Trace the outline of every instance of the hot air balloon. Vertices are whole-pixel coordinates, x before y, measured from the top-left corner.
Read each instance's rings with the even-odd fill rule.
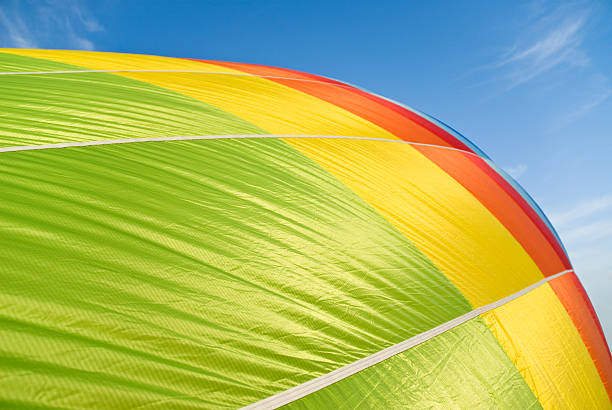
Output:
[[[292,70],[247,64],[100,52],[6,49],[0,51],[0,402],[3,407],[60,408],[400,408],[610,408],[612,361],[600,324],[553,227],[532,199],[479,149],[453,129],[428,115],[343,82]]]

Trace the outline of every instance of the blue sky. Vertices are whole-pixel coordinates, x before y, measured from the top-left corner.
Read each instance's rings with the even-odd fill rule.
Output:
[[[63,48],[140,53],[258,63],[291,68],[341,79],[404,103],[432,115],[456,128],[484,150],[496,163],[513,175],[543,208],[559,232],[605,328],[608,340],[612,340],[612,24],[612,3],[605,1],[430,1],[426,2],[382,1],[179,1],[23,1],[0,0],[0,47]]]

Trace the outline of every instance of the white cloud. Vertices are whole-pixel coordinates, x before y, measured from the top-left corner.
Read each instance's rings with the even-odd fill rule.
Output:
[[[37,44],[32,37],[27,27],[19,15],[7,15],[3,8],[0,7],[0,44],[3,43],[9,46],[21,48],[36,48]]]
[[[530,98],[540,98],[533,95],[552,94],[552,89],[561,89],[569,98],[554,103],[556,115],[547,122],[545,129],[550,133],[554,133],[571,123],[583,117],[612,97],[612,80],[598,69],[596,64],[591,62],[589,45],[593,34],[599,26],[598,4],[581,0],[557,3],[534,0],[526,5],[527,11],[520,23],[511,26],[513,41],[489,63],[473,70],[469,75],[479,74],[478,82],[471,85],[475,87],[488,86],[492,99],[518,87],[530,84],[534,86],[529,90],[522,90],[531,93]]]
[[[583,116],[593,109],[607,100],[612,94],[612,88],[608,88],[598,93],[595,93],[589,101],[583,102],[581,106],[576,109],[568,114],[560,120],[560,124],[566,124],[571,122]]]
[[[549,216],[554,225],[560,228],[566,226],[575,221],[590,217],[596,214],[612,208],[612,195],[603,195],[603,196],[583,201],[573,206],[568,210],[551,214]]]
[[[515,166],[504,168],[507,173],[515,179],[517,179],[521,176],[528,170],[528,166],[524,163],[520,163]]]
[[[573,228],[565,231],[564,236],[566,243],[573,243],[585,241],[596,241],[607,237],[612,236],[612,220],[606,220],[602,221],[596,221],[592,223]]]
[[[469,75],[479,74],[478,82],[472,86],[494,86],[493,94],[497,96],[546,75],[550,78],[555,77],[553,71],[565,70],[588,69],[594,72],[585,41],[597,21],[596,5],[579,1],[558,4],[536,0],[526,5],[527,11],[519,24],[509,26],[514,38],[510,45],[499,44],[502,51],[489,63],[472,70]],[[597,105],[596,99],[592,98],[575,108],[577,117]],[[560,86],[567,83],[557,80],[546,81],[546,86]],[[603,98],[601,92],[596,95]]]
[[[0,47],[35,48],[62,48],[88,50],[96,49],[91,34],[102,31],[103,27],[91,14],[89,10],[80,2],[73,0],[58,1],[54,0],[41,0],[20,2],[16,1],[0,6]]]
[[[567,21],[561,26],[556,28],[534,44],[526,49],[522,50],[516,50],[504,61],[498,65],[501,66],[514,62],[529,59],[539,63],[546,62],[551,58],[560,54],[565,54],[565,50],[579,44],[577,34],[579,30],[584,24],[585,18],[582,16]]]
[[[89,33],[103,31],[104,29],[103,27],[97,20],[90,16],[88,12],[82,8],[82,3],[75,3],[73,9],[75,14],[80,22]]]
[[[565,16],[549,28],[545,29],[541,28],[534,31],[543,31],[537,38],[526,43],[521,46],[516,45],[502,57],[501,61],[494,65],[497,68],[503,68],[507,70],[505,77],[508,82],[508,90],[527,82],[540,75],[562,64],[573,66],[580,65],[589,65],[589,57],[580,49],[583,39],[583,31],[588,18],[588,13],[584,12],[582,14]],[[549,26],[548,21],[541,25]]]

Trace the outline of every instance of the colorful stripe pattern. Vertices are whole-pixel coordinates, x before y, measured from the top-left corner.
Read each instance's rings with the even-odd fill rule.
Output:
[[[553,228],[531,199],[477,148],[458,133],[425,115],[348,84],[291,70],[244,64],[98,52],[2,49],[0,61],[0,283],[0,404],[18,407],[67,407],[234,408],[251,405],[299,386],[414,337],[422,337],[420,344],[290,402],[294,407],[360,407],[611,408],[612,359],[596,315]],[[426,337],[432,329],[542,282],[541,286],[436,336]]]

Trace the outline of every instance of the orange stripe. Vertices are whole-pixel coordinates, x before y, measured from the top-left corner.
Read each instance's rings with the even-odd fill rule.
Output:
[[[578,330],[593,360],[604,385],[609,396],[612,401],[612,358],[597,317],[583,287],[574,273],[563,276],[550,282],[551,289],[553,289]]]

